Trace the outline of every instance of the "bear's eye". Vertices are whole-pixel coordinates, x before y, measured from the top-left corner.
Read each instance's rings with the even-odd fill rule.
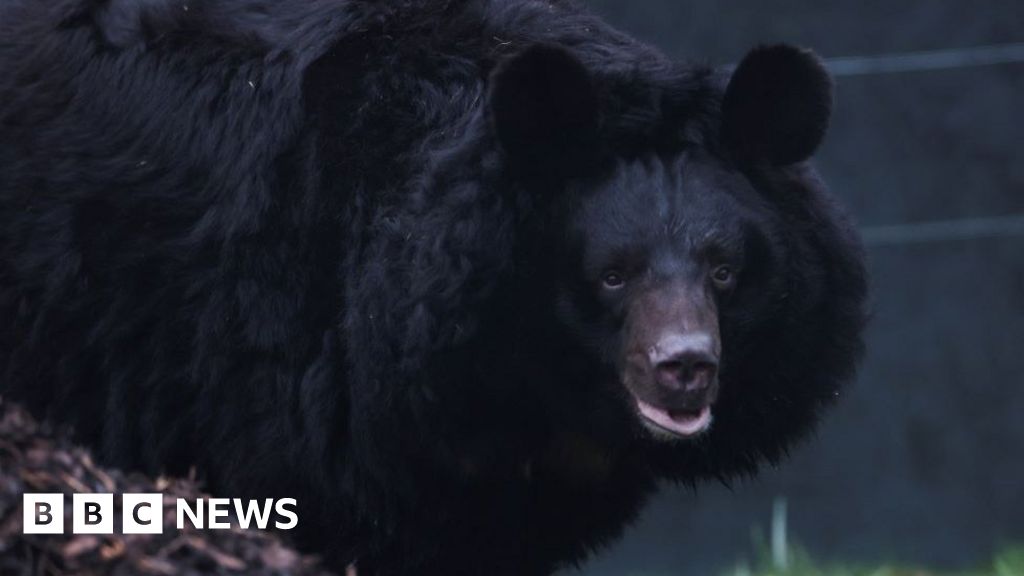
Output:
[[[735,280],[735,273],[732,267],[728,265],[720,265],[713,269],[711,276],[713,281],[717,288],[724,289],[731,287]]]
[[[620,288],[625,284],[624,276],[619,272],[615,270],[608,270],[602,276],[602,282],[604,287],[612,290]]]

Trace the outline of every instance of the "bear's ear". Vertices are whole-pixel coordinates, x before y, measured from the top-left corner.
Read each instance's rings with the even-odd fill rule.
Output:
[[[565,48],[536,43],[500,64],[490,77],[489,103],[493,125],[498,141],[511,160],[526,169],[569,173],[586,165],[595,155],[599,128],[599,104],[594,84],[585,66]]]
[[[725,143],[741,162],[767,162],[777,165],[786,165],[806,160],[816,151],[826,132],[832,108],[833,98],[832,80],[821,61],[813,52],[786,45],[775,45],[756,48],[749,52],[735,69],[730,79],[722,101],[722,133]]]

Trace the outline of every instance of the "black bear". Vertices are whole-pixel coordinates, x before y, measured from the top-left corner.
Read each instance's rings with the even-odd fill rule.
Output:
[[[814,54],[788,46],[757,47],[733,71],[671,61],[565,0],[13,0],[0,12],[0,392],[67,426],[107,464],[154,473],[183,474],[194,467],[213,492],[231,497],[295,497],[299,500],[297,542],[363,574],[540,575],[576,561],[619,534],[662,478],[682,482],[752,473],[804,435],[853,374],[861,348],[867,282],[857,234],[806,162],[823,140],[832,105],[832,81]]]

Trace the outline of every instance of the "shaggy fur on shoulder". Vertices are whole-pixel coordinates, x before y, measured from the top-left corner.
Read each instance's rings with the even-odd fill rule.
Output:
[[[296,541],[340,567],[355,562],[361,574],[547,574],[616,538],[661,478],[685,482],[753,473],[761,462],[776,462],[812,425],[853,373],[861,348],[866,282],[859,240],[806,161],[825,135],[832,87],[815,56],[788,46],[761,48],[730,74],[668,59],[563,0],[203,0],[7,0],[0,8],[0,393],[69,428],[109,466],[180,475],[195,466],[213,492],[231,497],[296,497],[300,503]],[[635,317],[656,277],[679,285],[678,300],[714,311],[721,336],[720,386],[709,431],[691,440],[659,441],[638,421],[634,401],[619,380]],[[735,286],[695,300],[708,254],[721,254],[740,271]]]

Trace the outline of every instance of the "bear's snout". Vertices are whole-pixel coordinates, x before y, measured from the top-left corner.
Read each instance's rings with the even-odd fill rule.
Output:
[[[721,350],[717,313],[713,298],[698,287],[681,283],[671,283],[648,291],[638,296],[630,308],[624,345],[622,382],[634,399],[641,421],[659,438],[683,438],[696,435],[706,430],[711,424],[711,407],[718,395],[718,375]]]
[[[657,385],[666,391],[684,398],[690,395],[703,395],[716,385],[718,368],[718,356],[714,349],[712,337],[706,333],[693,335],[673,335],[652,348],[648,361],[653,368],[653,376]]]
[[[717,336],[704,332],[691,333],[668,333],[643,351],[629,355],[626,368],[627,376],[626,381],[633,393],[638,399],[668,410],[698,411],[713,402],[717,393],[718,355]]]

